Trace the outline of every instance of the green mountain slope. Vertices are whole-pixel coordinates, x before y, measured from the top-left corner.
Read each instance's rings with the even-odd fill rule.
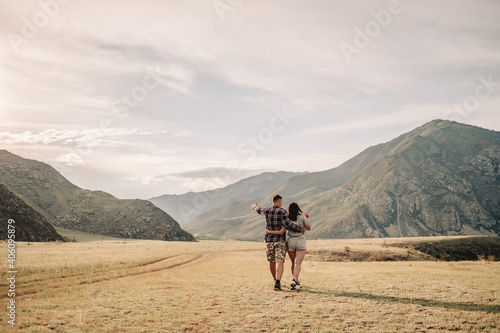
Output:
[[[21,199],[9,190],[6,185],[0,183],[0,220],[3,226],[0,230],[0,240],[4,240],[8,238],[8,234],[7,221],[14,220],[13,226],[15,241],[35,242],[42,241],[64,241],[64,239],[44,217]]]
[[[145,239],[193,241],[192,235],[182,230],[176,221],[160,209],[149,202],[144,200],[120,200],[105,192],[84,190],[72,184],[49,165],[33,160],[25,159],[4,150],[0,150],[0,183],[6,184],[10,190],[20,197],[39,212],[50,222],[56,226],[92,233],[118,237]]]
[[[469,234],[500,234],[500,133],[453,122],[436,120],[384,144],[369,148],[337,168],[317,173],[294,177],[275,190],[254,200],[238,202],[204,214],[184,226],[190,232],[211,237],[245,239],[261,239],[264,226],[262,218],[250,210],[250,204],[254,201],[267,206],[273,193],[280,193],[285,199],[285,205],[294,200],[311,213],[312,230],[308,234],[308,238],[341,238],[415,236]]]

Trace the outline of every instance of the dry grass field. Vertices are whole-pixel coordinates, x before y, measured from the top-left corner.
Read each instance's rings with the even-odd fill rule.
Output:
[[[308,241],[310,255],[306,256],[301,277],[304,287],[298,292],[286,290],[275,292],[263,249],[263,243],[208,241],[193,243],[152,241],[105,240],[71,243],[17,243],[16,326],[11,326],[6,315],[7,298],[6,260],[2,260],[0,306],[4,309],[0,321],[0,331],[43,332],[344,332],[496,332],[500,331],[500,262],[475,261],[464,262],[410,261],[382,262],[330,262],[323,254],[329,251],[369,251],[406,255],[408,250],[402,248],[384,247],[384,242],[398,241],[388,239]],[[286,262],[283,283],[286,287],[291,278],[290,265]],[[7,243],[0,243],[0,255],[7,259]]]

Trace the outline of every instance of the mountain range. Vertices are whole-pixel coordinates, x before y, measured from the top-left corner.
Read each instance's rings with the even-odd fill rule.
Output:
[[[194,237],[189,233],[183,230],[173,218],[150,202],[145,200],[126,200],[118,199],[106,192],[85,190],[78,187],[71,183],[53,168],[45,163],[20,157],[5,150],[0,150],[0,184],[6,185],[10,191],[27,205],[35,210],[55,226],[97,234],[124,238],[147,239],[174,241],[194,241]],[[29,220],[30,216],[23,216],[20,210],[18,220]]]
[[[62,239],[50,224],[59,227],[91,233],[125,238],[194,241],[193,234],[201,239],[221,239],[262,240],[265,229],[264,219],[251,210],[250,205],[256,201],[262,206],[270,206],[273,194],[283,195],[285,208],[294,201],[310,214],[312,230],[307,232],[308,239],[422,236],[445,235],[500,235],[500,132],[449,121],[435,120],[385,143],[370,147],[338,167],[319,172],[305,173],[278,172],[260,174],[216,190],[178,195],[166,195],[146,200],[120,200],[105,192],[81,189],[67,180],[52,167],[44,163],[21,157],[0,149],[0,218],[13,220],[27,232],[18,234],[28,241]],[[2,240],[7,235],[0,233]]]
[[[250,205],[256,201],[262,206],[271,206],[271,197],[275,194],[283,195],[285,205],[294,201],[311,214],[310,220],[313,227],[307,238],[349,238],[427,236],[440,235],[469,235],[473,234],[500,235],[500,133],[451,121],[435,120],[385,143],[370,147],[338,167],[324,171],[298,175],[288,179],[268,193],[250,198],[246,197],[236,198],[219,207],[202,213],[184,224],[184,228],[198,237],[221,239],[262,239],[265,227],[263,218],[250,209]]]
[[[220,207],[235,200],[249,200],[267,193],[279,186],[292,177],[301,173],[282,172],[265,172],[255,176],[247,178],[225,187],[213,190],[201,192],[190,192],[180,195],[164,195],[148,199],[150,201],[160,208],[169,213],[181,226],[201,214]]]

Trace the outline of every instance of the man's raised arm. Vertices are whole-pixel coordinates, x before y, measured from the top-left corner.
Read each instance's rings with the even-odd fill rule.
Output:
[[[251,205],[251,208],[257,212],[258,214],[262,215],[262,208],[259,207],[256,201],[255,203]]]

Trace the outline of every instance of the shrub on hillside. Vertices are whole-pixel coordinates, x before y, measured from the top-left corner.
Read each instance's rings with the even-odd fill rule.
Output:
[[[470,237],[465,238],[423,242],[414,244],[414,248],[419,251],[427,254],[439,260],[448,261],[474,261],[483,258],[488,258],[489,261],[500,259],[500,237]]]

